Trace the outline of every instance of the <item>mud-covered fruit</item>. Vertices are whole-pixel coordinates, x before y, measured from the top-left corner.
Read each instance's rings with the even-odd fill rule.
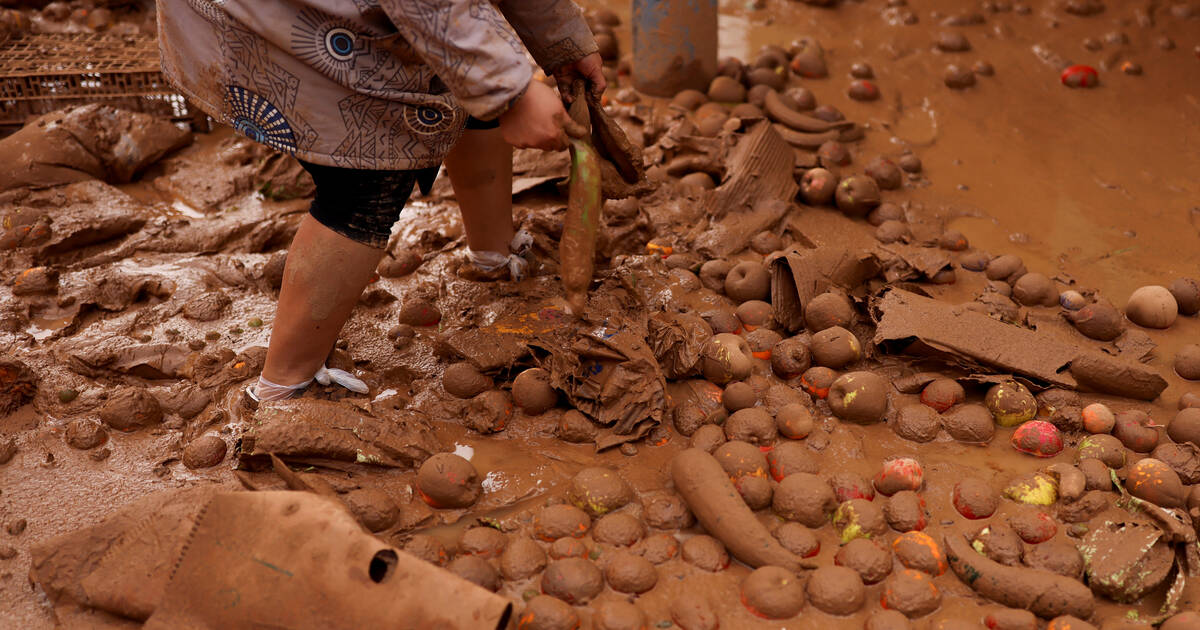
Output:
[[[712,81],[708,89],[707,96],[711,101],[722,103],[739,103],[744,101],[746,96],[746,89],[739,81],[727,76],[717,76]]]
[[[992,387],[986,394],[984,403],[999,426],[1013,427],[1033,419],[1036,415],[1038,407],[1036,400],[1026,387],[1017,381],[1006,381]]]
[[[1111,469],[1118,469],[1124,466],[1126,461],[1126,449],[1118,439],[1109,434],[1094,434],[1084,438],[1077,446],[1077,462],[1090,458],[1099,460]]]
[[[804,311],[805,325],[811,333],[816,333],[835,326],[845,328],[850,326],[854,318],[854,309],[848,297],[841,293],[831,291],[814,296],[805,306]]]
[[[1091,66],[1080,64],[1076,64],[1063,69],[1060,75],[1060,82],[1065,86],[1075,88],[1088,88],[1095,87],[1099,82],[1097,71]]]
[[[858,611],[865,603],[865,589],[860,575],[851,568],[838,566],[822,566],[811,573],[806,589],[810,602],[816,609],[831,615],[848,615]]]
[[[880,604],[885,609],[898,611],[911,619],[929,614],[941,606],[941,594],[931,577],[924,572],[910,569],[894,572],[885,582]]]
[[[1017,502],[1029,505],[1038,505],[1045,506],[1052,505],[1057,499],[1057,483],[1055,479],[1047,475],[1038,473],[1030,475],[1025,475],[1014,480],[1003,490],[1003,496]]]
[[[1112,434],[1127,448],[1138,453],[1149,453],[1158,445],[1160,438],[1159,434],[1148,415],[1144,412],[1139,410],[1128,410],[1117,413]]]
[[[476,501],[482,492],[482,486],[475,467],[467,460],[453,453],[438,453],[427,459],[418,470],[417,485],[421,498],[433,508],[467,508]]]
[[[888,531],[888,525],[880,508],[868,499],[851,499],[840,504],[834,514],[832,520],[834,528],[839,534],[841,543],[845,544],[860,537],[869,539],[881,536]]]
[[[1193,381],[1200,380],[1200,344],[1187,344],[1180,348],[1177,352],[1173,362],[1173,367],[1176,373],[1182,378]]]
[[[948,378],[939,378],[933,380],[923,388],[919,398],[922,403],[932,408],[939,413],[947,410],[965,400],[965,392],[962,386],[955,380]]]
[[[1102,302],[1096,302],[1082,307],[1075,311],[1068,312],[1065,316],[1075,327],[1080,333],[1089,338],[1101,341],[1110,341],[1120,336],[1125,330],[1125,318],[1120,312],[1109,304]]]
[[[704,262],[699,269],[699,278],[703,286],[708,289],[717,292],[724,292],[725,280],[733,266],[729,261],[721,259],[715,259]]]
[[[814,425],[812,414],[807,407],[798,403],[792,403],[784,406],[777,411],[775,420],[779,434],[787,438],[796,440],[805,438],[812,432]]]
[[[938,543],[930,536],[922,532],[910,531],[896,538],[892,544],[892,548],[898,560],[907,568],[921,571],[933,576],[939,576],[946,572],[948,566],[945,554]]]
[[[874,486],[879,493],[890,496],[904,490],[919,491],[923,484],[923,467],[916,459],[905,457],[897,457],[885,461],[874,480]]]
[[[1023,275],[1012,285],[1012,298],[1020,304],[1027,306],[1051,306],[1059,302],[1059,293],[1053,281],[1042,273],[1031,272]]]
[[[1045,542],[1054,537],[1058,530],[1058,525],[1050,515],[1034,507],[1023,507],[1008,517],[1008,522],[1010,526],[1024,542],[1033,545]]]
[[[836,187],[835,200],[837,208],[844,214],[851,217],[865,217],[870,211],[881,203],[881,198],[879,186],[873,178],[863,175],[856,175],[845,178]]]
[[[1179,315],[1178,305],[1174,297],[1167,288],[1160,286],[1145,286],[1136,290],[1130,297],[1126,306],[1125,313],[1129,320],[1140,326],[1149,328],[1162,329],[1170,327],[1175,321]]]
[[[800,375],[811,366],[811,353],[807,342],[802,337],[793,337],[779,341],[771,350],[770,359],[772,369],[777,376],[783,379],[791,379]]]
[[[1174,442],[1182,444],[1187,443],[1200,447],[1200,407],[1183,407],[1167,426],[1167,434]]]
[[[1179,313],[1183,315],[1195,315],[1200,312],[1200,282],[1191,278],[1180,278],[1173,281],[1168,287],[1169,291],[1175,299],[1178,306]]]
[[[796,575],[784,568],[772,566],[766,566],[755,570],[744,580],[741,590],[741,602],[753,615],[767,619],[786,619],[796,616],[804,606],[805,596],[803,583]]]
[[[746,340],[740,336],[728,333],[721,333],[714,336],[706,342],[701,353],[701,371],[707,380],[715,384],[724,385],[730,382],[743,380],[750,375],[753,365],[753,354]]]
[[[443,374],[442,384],[446,392],[458,398],[468,399],[476,396],[492,387],[492,379],[482,373],[472,364],[465,362],[458,362],[448,366]]]
[[[550,385],[550,373],[541,368],[531,368],[522,372],[514,379],[512,391],[514,403],[526,413],[532,415],[539,415],[552,408],[557,403],[558,397],[557,391]]]
[[[1127,488],[1130,494],[1138,498],[1166,508],[1178,508],[1184,506],[1187,496],[1187,491],[1177,473],[1165,463],[1153,458],[1144,458],[1133,464],[1130,468],[1127,480]]]
[[[730,270],[725,279],[724,287],[726,295],[739,303],[751,300],[765,300],[770,294],[770,275],[761,263],[746,261],[733,266]]]
[[[833,413],[839,418],[862,424],[876,423],[882,420],[887,408],[889,386],[886,380],[873,372],[861,371],[844,374],[835,380],[829,389],[828,402]]]
[[[1092,403],[1083,409],[1081,413],[1083,428],[1089,433],[1095,434],[1106,433],[1111,433],[1115,425],[1115,415],[1109,407],[1102,403]]]
[[[825,205],[833,201],[838,184],[838,177],[825,168],[813,168],[805,172],[800,181],[800,191],[802,199],[809,205]]]
[[[1034,420],[1021,425],[1015,430],[1011,440],[1012,446],[1020,452],[1040,457],[1053,457],[1063,450],[1063,441],[1061,433],[1057,427],[1049,422]]]
[[[987,483],[980,479],[972,477],[967,477],[956,484],[952,492],[952,502],[956,510],[963,516],[972,520],[987,518],[991,516],[999,506],[999,496]]]
[[[838,377],[837,373],[828,368],[819,366],[814,366],[805,371],[801,376],[800,381],[800,387],[814,397],[821,399],[828,398],[831,387]]]
[[[835,369],[839,369],[862,358],[862,351],[861,344],[852,332],[840,326],[834,326],[815,333],[812,337],[809,345],[812,359],[815,364]]]
[[[1081,309],[1087,304],[1087,300],[1083,295],[1076,291],[1072,290],[1068,290],[1059,294],[1058,302],[1061,307],[1070,311],[1076,311]]]

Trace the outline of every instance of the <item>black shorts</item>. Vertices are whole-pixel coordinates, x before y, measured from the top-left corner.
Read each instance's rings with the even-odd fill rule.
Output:
[[[439,170],[438,166],[413,170],[374,170],[333,167],[300,161],[301,166],[311,175],[315,186],[315,195],[310,207],[310,214],[322,225],[357,242],[379,249],[386,248],[392,229],[412,193],[415,184],[424,195],[428,193]],[[472,117],[467,120],[466,129],[493,129],[499,126],[498,121],[482,121]]]

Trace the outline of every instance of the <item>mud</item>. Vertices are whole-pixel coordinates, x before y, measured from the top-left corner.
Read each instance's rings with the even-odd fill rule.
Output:
[[[1115,518],[1147,518],[1116,509],[1108,463],[1125,484],[1149,437],[1086,436],[1057,406],[1037,398],[1037,419],[1053,422],[1063,433],[1064,450],[1041,461],[1011,449],[1012,431],[983,416],[975,431],[954,435],[948,417],[982,403],[990,383],[961,380],[963,395],[938,413],[943,429],[926,442],[908,441],[894,431],[897,416],[918,398],[888,384],[889,426],[862,426],[839,419],[799,382],[811,363],[802,304],[832,286],[849,296],[843,320],[809,324],[807,334],[838,325],[862,340],[864,357],[844,368],[875,372],[891,383],[921,371],[952,379],[1017,372],[1028,388],[1089,386],[1078,406],[1102,401],[1118,413],[1137,408],[1167,427],[1147,452],[1176,472],[1189,495],[1196,495],[1186,446],[1189,421],[1171,420],[1194,392],[1174,363],[1198,330],[1180,277],[1196,267],[1194,215],[1182,201],[1195,187],[1185,174],[1200,166],[1184,148],[1200,141],[1188,116],[1197,86],[1188,19],[1173,7],[1109,5],[1094,15],[1084,2],[1008,11],[1001,2],[968,15],[955,3],[915,7],[846,3],[824,10],[801,4],[721,8],[721,53],[756,63],[727,65],[749,83],[776,80],[762,72],[780,61],[758,47],[817,32],[787,50],[789,71],[834,79],[792,78],[778,100],[811,118],[852,121],[863,139],[834,138],[847,149],[851,165],[828,175],[829,197],[788,210],[753,213],[739,202],[711,204],[662,180],[630,209],[606,204],[586,327],[642,331],[646,314],[733,313],[738,301],[721,294],[730,268],[746,261],[766,270],[771,252],[755,235],[778,235],[780,247],[842,252],[886,269],[874,280],[830,284],[827,270],[812,263],[792,305],[770,289],[756,298],[773,304],[775,323],[751,332],[740,319],[730,333],[786,332],[766,360],[751,343],[744,377],[781,435],[763,447],[799,446],[826,483],[836,474],[873,478],[886,456],[915,456],[925,467],[925,484],[875,500],[896,532],[926,527],[936,537],[967,525],[953,505],[953,485],[972,475],[997,489],[1016,476],[1077,459],[1091,493],[1044,508],[1061,524],[1057,535],[1026,553],[1037,563],[1046,545],[1071,544],[1067,522],[1094,529]],[[217,434],[234,446],[246,421],[237,396],[258,370],[246,348],[266,346],[286,245],[307,201],[272,198],[286,159],[260,171],[265,154],[220,133],[205,135],[119,190],[94,180],[5,196],[0,320],[4,344],[34,375],[17,399],[1,431],[13,452],[0,472],[6,509],[31,524],[12,544],[11,575],[25,573],[28,545],[92,522],[101,514],[165,486],[244,482],[266,489],[282,483],[270,470],[189,469],[181,459],[188,445]],[[366,419],[426,426],[437,441],[346,440],[331,427],[298,435],[320,440],[320,450],[276,441],[284,460],[317,467],[297,474],[346,498],[357,487],[382,489],[397,507],[397,519],[380,537],[406,543],[432,561],[450,561],[430,541],[456,542],[464,525],[484,518],[504,530],[510,552],[549,501],[561,500],[576,472],[596,465],[618,471],[629,488],[629,500],[596,520],[627,514],[658,531],[629,547],[657,560],[664,577],[633,601],[649,626],[671,618],[682,627],[748,627],[757,620],[738,600],[748,568],[735,561],[710,574],[671,552],[704,532],[672,493],[668,462],[693,436],[710,450],[725,439],[719,399],[687,386],[709,332],[681,324],[668,351],[640,354],[660,367],[606,378],[616,360],[607,346],[562,380],[529,338],[563,322],[544,311],[562,292],[554,272],[563,198],[544,187],[517,194],[517,220],[534,233],[544,270],[522,285],[467,283],[453,276],[463,232],[441,183],[432,196],[414,200],[392,240],[397,271],[383,269],[343,335],[338,361],[368,380],[373,395],[362,398],[315,386],[308,394]],[[1127,359],[1162,377],[1164,385],[1112,390],[1123,377],[1101,364],[1092,374],[1012,361],[982,363],[971,346],[947,362],[942,339],[899,356],[872,339],[877,314],[869,298],[881,284],[901,281],[950,306],[981,306],[1007,318],[1004,328],[1037,329],[1039,342],[989,345],[991,356],[1050,340]],[[646,150],[651,171],[682,155],[724,165],[719,143],[737,141],[724,104],[710,135],[668,131],[674,120],[645,95],[611,105],[619,121]],[[587,386],[611,392],[664,378],[658,413],[629,412],[665,424],[626,457],[612,446],[638,432],[616,435],[612,419],[578,405],[573,384],[596,365],[603,368]],[[414,492],[415,470],[430,453],[458,448],[478,471],[478,498],[469,509],[432,509]],[[68,440],[125,386],[145,390],[158,401],[163,418],[147,428],[111,431],[108,441],[84,453]],[[490,435],[463,429],[469,399],[486,391],[515,389],[514,376],[531,367],[546,369],[563,396],[539,416],[514,392],[511,414],[497,392],[476,426]],[[900,166],[899,188],[888,187],[895,172],[870,172],[882,203],[864,222],[829,209],[837,182],[881,159]],[[1064,321],[1057,306],[1024,294],[1038,274],[1094,303],[1072,314],[1119,304],[1100,325]],[[1144,328],[1122,315],[1135,288],[1158,285],[1170,289],[1179,313],[1168,329]],[[952,573],[934,578],[944,608],[916,625],[982,618],[984,610]],[[8,580],[0,598],[22,628],[54,624],[35,592]],[[1012,283],[1010,303],[977,301],[986,276],[968,270],[1005,253],[1020,258],[999,280]],[[530,556],[587,558],[595,545],[587,520],[581,533],[523,545]],[[509,574],[501,558],[499,592],[517,603],[540,588],[537,560]],[[441,387],[445,365],[467,360],[488,383],[460,400]],[[774,533],[804,531],[818,542],[817,565],[831,565],[840,548],[829,519],[835,503],[811,531],[792,521]],[[1096,598],[1095,626],[1136,609],[1146,620],[1157,614],[1166,584],[1135,605]],[[557,608],[568,620],[527,627],[598,626],[613,592],[601,592],[590,606]],[[832,625],[857,628],[878,618],[887,580],[867,587],[862,609]],[[1066,58],[1098,68],[1101,82],[1092,89],[1068,89],[1058,82]],[[954,285],[930,284],[912,267],[933,250],[956,271]],[[690,258],[691,285],[644,248],[651,238]],[[796,149],[784,172],[791,184],[814,177],[817,146]],[[437,327],[423,314],[401,334],[387,335],[406,306],[419,297],[439,313]],[[697,237],[726,216],[777,218],[701,241]],[[849,98],[847,73],[870,67],[876,101]],[[214,293],[230,298],[212,319],[186,317],[185,305]],[[975,69],[975,86],[950,91],[941,82],[946,64]],[[830,618],[812,603],[782,627],[829,627]],[[935,51],[941,32],[970,41],[970,52]],[[770,404],[774,387],[802,397],[788,414]],[[628,26],[604,17],[618,50],[628,50]],[[875,241],[876,220],[900,221],[890,244]],[[752,86],[745,97],[765,110],[770,89]],[[1004,498],[990,524],[1008,520],[1016,505]],[[628,76],[614,74],[610,99],[628,86]],[[1195,582],[1187,581],[1181,605],[1195,606]],[[357,464],[357,450],[395,466]],[[31,23],[64,28],[51,11]],[[977,340],[993,332],[955,320]],[[182,383],[204,393],[183,405]],[[1119,396],[1131,392],[1158,398],[1144,403]],[[703,95],[676,100],[695,110]],[[704,178],[724,182],[725,166]],[[827,391],[837,373],[812,388]]]

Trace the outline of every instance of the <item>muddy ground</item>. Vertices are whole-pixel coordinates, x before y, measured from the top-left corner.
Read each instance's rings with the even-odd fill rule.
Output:
[[[888,457],[913,457],[923,466],[927,532],[936,540],[1044,512],[1055,525],[1051,541],[1017,543],[1021,566],[1070,550],[1109,522],[1152,522],[1109,487],[1094,511],[1070,523],[1067,500],[1032,508],[1005,497],[990,519],[969,520],[952,504],[956,483],[972,477],[994,496],[1018,478],[1057,463],[1075,464],[1088,433],[1077,423],[1082,407],[1099,401],[1117,412],[1145,411],[1159,444],[1176,442],[1166,432],[1185,396],[1200,389],[1172,369],[1178,351],[1200,340],[1200,320],[1181,315],[1165,330],[1123,322],[1124,334],[1113,342],[1090,341],[1063,320],[1058,305],[1019,305],[995,296],[1012,291],[963,266],[979,252],[1019,256],[1027,270],[1052,278],[1057,288],[1123,309],[1136,288],[1200,276],[1200,152],[1200,4],[1181,2],[845,2],[829,9],[784,0],[768,0],[763,7],[722,3],[720,53],[754,63],[764,45],[788,46],[801,35],[815,38],[824,49],[828,78],[789,77],[864,131],[845,138],[850,162],[830,169],[840,177],[861,174],[875,158],[915,155],[922,165],[881,198],[903,210],[900,243],[882,243],[872,222],[800,200],[762,228],[780,237],[762,252],[699,229],[695,210],[713,197],[666,174],[663,134],[701,116],[631,92],[626,75],[608,93],[612,113],[648,148],[650,187],[636,202],[610,202],[586,324],[565,316],[556,260],[565,199],[552,180],[565,174],[566,159],[517,153],[515,216],[535,237],[540,273],[521,283],[468,282],[454,274],[466,245],[447,181],[406,209],[390,249],[397,261],[422,259],[415,271],[397,262],[367,289],[329,364],[359,373],[372,389],[367,397],[315,386],[305,397],[404,427],[409,459],[384,466],[329,462],[312,469],[342,498],[368,496],[386,513],[376,535],[400,548],[431,534],[455,557],[465,530],[485,525],[527,541],[544,506],[563,503],[576,473],[597,466],[616,470],[634,495],[617,513],[632,516],[647,536],[666,534],[681,544],[705,531],[651,516],[656,500],[676,496],[670,462],[692,442],[679,410],[690,405],[710,413],[721,392],[690,365],[679,378],[656,382],[663,370],[630,359],[646,355],[647,318],[678,310],[726,320],[738,303],[703,287],[693,274],[708,257],[759,264],[792,247],[871,254],[886,271],[846,289],[856,306],[850,328],[864,353],[836,371],[871,371],[888,379],[886,421],[860,424],[837,418],[827,401],[806,393],[796,375],[779,375],[761,357],[752,360],[751,399],[774,416],[783,402],[797,401],[810,411],[816,425],[802,440],[764,438],[762,448],[797,442],[824,478],[873,480]],[[0,195],[3,225],[0,348],[29,368],[37,394],[0,419],[0,439],[16,448],[0,469],[0,614],[10,627],[53,627],[55,607],[29,579],[32,547],[87,526],[152,493],[211,483],[232,490],[285,488],[283,479],[239,448],[255,414],[242,405],[242,390],[257,374],[268,341],[283,255],[310,193],[293,165],[221,129],[151,165],[132,183],[108,184],[88,176],[48,189],[14,188]],[[873,344],[879,292],[888,285],[974,308],[1053,339],[1135,362],[1165,380],[1165,389],[1151,401],[1083,391],[1057,416],[1043,396],[1039,417],[1057,424],[1065,447],[1054,457],[1036,458],[1012,448],[1013,428],[997,427],[987,444],[964,444],[933,425],[930,442],[897,435],[898,410],[919,401],[913,375],[934,372],[957,378],[991,371],[892,354]],[[880,609],[886,581],[867,585],[861,598],[808,586],[802,613],[767,622],[747,609],[741,588],[751,569],[737,561],[712,572],[695,554],[656,559],[657,582],[641,595],[618,592],[613,582],[575,610],[585,627],[599,627],[605,602],[632,601],[651,627],[682,625],[677,598],[705,600],[725,627],[857,628]],[[498,394],[500,410],[447,394],[441,379],[448,364],[471,361],[504,393],[523,369],[541,364],[563,391],[581,380],[572,334],[621,344],[632,384],[593,406],[576,390],[560,392],[554,410],[531,416]],[[468,457],[482,480],[482,496],[468,509],[433,509],[418,496],[413,465],[439,450]],[[998,607],[949,571],[933,577],[941,605],[912,613],[912,627],[975,627]],[[1157,619],[1171,579],[1126,603],[1098,596],[1092,624]],[[105,405],[129,388],[151,394],[163,413],[146,427],[103,423]],[[216,466],[187,468],[184,448],[203,436],[218,436],[229,451]],[[545,587],[540,572],[493,584],[520,609]],[[622,552],[608,529],[600,542],[594,529],[582,538],[585,557],[604,570]],[[843,527],[816,522],[817,567],[834,565]],[[853,64],[869,64],[880,98],[864,102],[848,97]],[[953,265],[952,284],[936,283],[907,257],[924,250]],[[1064,61],[1096,68],[1099,86],[1069,89],[1059,80]],[[435,325],[395,329],[418,298],[434,304],[441,315]],[[946,85],[947,65],[969,68],[979,61],[994,67],[963,90]],[[735,145],[762,123],[750,116],[710,143]],[[1191,578],[1176,601],[1177,610],[1200,609],[1200,580]],[[1138,443],[1115,469],[1122,482],[1150,451]],[[930,246],[947,230],[958,230],[970,244],[964,252]],[[965,380],[966,404],[983,403],[991,382]],[[629,52],[628,7],[617,6],[616,40]],[[795,176],[829,157],[797,149]],[[869,536],[889,550],[905,528],[892,525]],[[768,502],[757,518],[774,532],[785,521]],[[592,418],[565,432],[564,413],[575,405]],[[88,620],[120,627],[137,623],[101,614]],[[622,445],[629,430],[650,435]],[[876,507],[893,501],[871,491]]]

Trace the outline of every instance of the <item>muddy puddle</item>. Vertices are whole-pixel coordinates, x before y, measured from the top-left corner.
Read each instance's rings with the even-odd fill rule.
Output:
[[[301,490],[335,498],[382,544],[409,551],[509,599],[526,628],[717,628],[916,628],[980,627],[988,615],[1006,614],[1010,628],[1039,628],[1067,613],[1104,628],[1144,627],[1174,612],[1200,609],[1200,417],[1179,409],[1200,406],[1200,385],[1177,374],[1174,361],[1200,341],[1200,319],[1181,313],[1165,329],[1138,325],[1121,314],[1137,288],[1200,277],[1200,153],[1200,6],[1176,2],[843,2],[831,7],[783,1],[720,3],[719,50],[739,103],[714,104],[698,94],[670,102],[634,94],[624,58],[632,50],[629,6],[584,1],[595,31],[613,33],[620,54],[609,61],[608,110],[645,152],[648,185],[633,198],[606,201],[585,321],[568,316],[558,269],[569,160],[527,150],[514,154],[514,219],[534,236],[534,274],[523,282],[473,282],[457,275],[466,241],[448,180],[410,204],[327,365],[357,373],[370,394],[314,385],[298,402],[252,409],[242,395],[263,365],[287,248],[312,194],[296,165],[219,128],[162,157],[151,147],[133,181],[105,183],[82,171],[0,191],[0,348],[0,615],[6,627],[138,627],[144,620],[61,588],[70,572],[47,573],[48,547],[156,494],[208,486],[223,492]],[[1086,305],[1115,307],[1118,335],[1089,339],[1064,318],[1070,290]],[[787,552],[773,570],[726,530],[733,521],[749,539]],[[1059,74],[1074,63],[1099,71],[1095,88],[1066,88]],[[770,111],[761,87],[782,77],[781,110]],[[37,13],[34,28],[65,29],[56,9]],[[1128,558],[1114,552],[1148,533],[1147,552]],[[148,16],[116,12],[115,23],[142,29]],[[1067,593],[1059,603],[1027,598],[1038,590]],[[822,198],[815,175],[843,184]]]

